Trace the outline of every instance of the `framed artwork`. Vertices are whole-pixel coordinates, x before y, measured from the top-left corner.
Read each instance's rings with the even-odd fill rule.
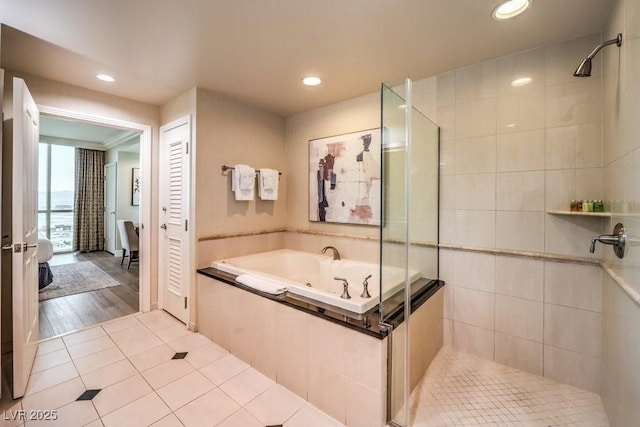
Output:
[[[373,225],[380,225],[381,170],[380,163],[381,153],[380,128],[309,140],[309,221]]]
[[[140,169],[138,168],[132,168],[132,206],[139,206],[140,202],[141,194],[141,189],[140,184],[141,186]]]

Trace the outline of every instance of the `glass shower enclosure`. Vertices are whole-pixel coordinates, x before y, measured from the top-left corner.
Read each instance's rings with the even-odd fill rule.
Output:
[[[411,80],[407,79],[398,83],[384,83],[381,88],[382,182],[383,186],[380,261],[381,270],[380,317],[383,323],[395,324],[389,336],[387,391],[387,418],[390,425],[409,426],[409,397],[412,388],[419,379],[411,376],[411,333],[410,318],[412,298],[420,292],[420,287],[432,280],[438,280],[438,245],[439,133],[439,128],[423,114],[412,106],[413,97]]]

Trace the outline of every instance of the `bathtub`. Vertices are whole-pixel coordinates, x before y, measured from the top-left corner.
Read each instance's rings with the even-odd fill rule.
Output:
[[[331,305],[352,312],[360,314],[367,312],[378,304],[380,299],[380,274],[379,265],[346,259],[334,260],[329,256],[287,249],[266,252],[215,261],[210,266],[234,275],[249,274],[281,282],[287,289],[287,294],[301,296],[311,300]],[[399,291],[404,283],[404,270],[393,267],[385,267],[385,279],[388,283],[383,295],[385,299]],[[348,280],[351,299],[342,299],[343,283],[333,277],[341,277]],[[368,275],[373,276],[367,280],[370,298],[362,298],[363,282]],[[410,272],[410,282],[417,280],[420,276],[419,272]]]

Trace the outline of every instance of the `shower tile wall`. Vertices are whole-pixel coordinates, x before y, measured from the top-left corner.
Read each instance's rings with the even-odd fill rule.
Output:
[[[602,220],[595,218],[569,218],[546,214],[550,210],[568,210],[571,199],[604,199],[603,170],[601,64],[595,59],[593,78],[577,79],[571,75],[578,62],[601,41],[598,34],[478,64],[437,76],[437,122],[441,127],[441,242],[455,246],[500,249],[598,259],[602,254],[600,246],[592,256],[588,251],[590,239],[602,231]],[[601,302],[602,273],[599,266],[546,261],[529,257],[517,257],[441,249],[440,265],[442,278],[447,282],[445,300],[445,344],[499,362],[596,392],[600,392]],[[512,86],[511,81],[528,76],[533,80],[526,86]]]
[[[629,236],[636,238],[640,235],[640,223],[638,219],[640,195],[640,98],[640,2],[636,0],[615,0],[602,37],[609,40],[622,31],[624,44],[618,49],[608,49],[603,52],[604,107],[603,111],[605,143],[604,150],[605,171],[604,178],[605,197],[617,201],[611,222],[604,225],[607,232],[618,222],[624,223]],[[603,402],[612,425],[621,426],[636,426],[640,416],[640,333],[640,308],[609,274],[605,273],[603,277],[602,368],[602,392]],[[636,244],[628,245],[628,252],[621,261],[609,251],[605,252],[605,261],[620,282],[629,287],[636,297],[640,297],[640,252]]]

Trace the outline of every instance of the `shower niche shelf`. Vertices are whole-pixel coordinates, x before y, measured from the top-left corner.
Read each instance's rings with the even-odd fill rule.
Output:
[[[548,214],[556,215],[577,216],[588,217],[592,217],[609,218],[612,216],[611,212],[582,212],[566,211],[557,210],[553,211],[547,211]]]

